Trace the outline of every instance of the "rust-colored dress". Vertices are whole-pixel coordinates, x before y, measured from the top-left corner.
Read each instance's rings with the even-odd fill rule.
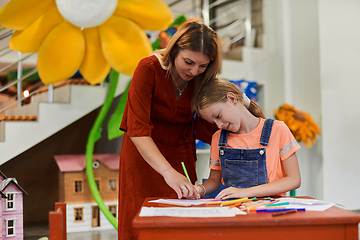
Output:
[[[200,119],[194,119],[194,114],[191,110],[191,99],[195,84],[191,80],[181,97],[177,100],[175,92],[171,78],[161,66],[156,56],[154,55],[141,60],[135,72],[129,89],[127,101],[120,129],[124,131],[122,147],[120,156],[119,185],[119,210],[118,219],[119,223],[118,238],[122,240],[137,239],[137,232],[132,229],[132,221],[146,197],[168,197],[177,198],[176,192],[166,184],[163,177],[158,173],[143,159],[130,138],[138,136],[151,136],[158,148],[174,169],[183,174],[181,162],[185,164],[192,183],[197,180],[195,169],[196,154],[195,145],[195,130],[197,139],[210,143],[212,134],[216,129],[213,125],[208,123],[204,124]]]

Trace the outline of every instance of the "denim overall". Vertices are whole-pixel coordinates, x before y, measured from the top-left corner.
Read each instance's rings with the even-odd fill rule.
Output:
[[[222,129],[219,141],[219,154],[221,165],[223,179],[226,186],[231,187],[229,186],[240,188],[247,188],[267,183],[268,179],[266,163],[266,148],[248,149],[230,148],[226,148],[229,131]],[[260,140],[260,145],[264,146],[268,146],[268,144],[274,120],[272,119],[267,119],[264,124]]]

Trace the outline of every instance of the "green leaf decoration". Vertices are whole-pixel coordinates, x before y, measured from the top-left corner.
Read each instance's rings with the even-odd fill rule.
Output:
[[[126,89],[120,98],[119,104],[118,105],[115,111],[111,117],[109,121],[107,126],[108,130],[108,139],[111,140],[115,138],[119,137],[123,135],[123,131],[120,130],[119,127],[121,123],[127,99],[128,92],[131,81],[129,81],[129,83]]]

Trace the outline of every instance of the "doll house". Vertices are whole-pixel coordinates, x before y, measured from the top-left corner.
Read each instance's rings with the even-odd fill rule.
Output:
[[[59,169],[59,202],[66,202],[67,228],[67,233],[76,232],[93,231],[113,229],[114,228],[99,209],[91,193],[87,180],[85,165],[86,164],[85,155],[56,155],[54,157]],[[119,169],[119,154],[93,154],[93,166],[94,175],[97,186],[105,204],[116,218],[117,216]]]
[[[7,178],[0,170],[0,221],[1,235],[1,239],[12,240],[22,240],[24,236],[23,227],[23,195],[27,194],[18,183],[15,178]]]

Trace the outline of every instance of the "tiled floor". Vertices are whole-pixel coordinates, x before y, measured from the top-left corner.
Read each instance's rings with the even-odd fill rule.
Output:
[[[69,233],[67,235],[67,240],[117,240],[117,232],[114,228],[113,230],[95,231],[91,232]],[[42,237],[49,237],[48,223],[37,223],[28,225],[30,224],[25,225],[24,230],[24,240],[37,240]]]
[[[114,228],[114,230],[108,230],[93,232],[72,233],[68,233],[67,238],[67,240],[117,240],[117,232]]]

